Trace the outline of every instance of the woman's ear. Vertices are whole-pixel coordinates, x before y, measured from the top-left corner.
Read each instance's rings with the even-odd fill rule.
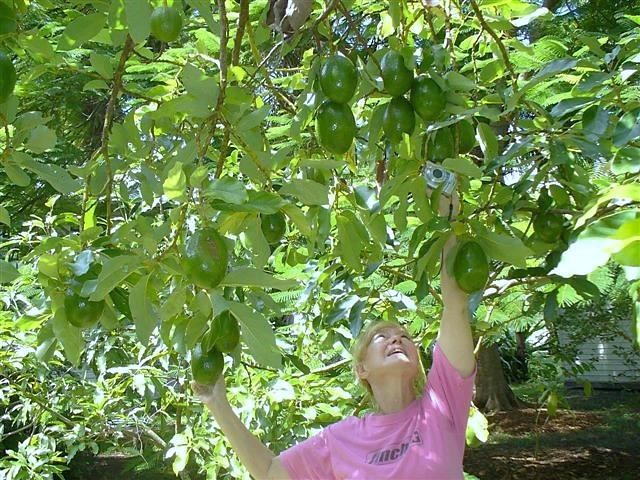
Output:
[[[356,364],[356,371],[360,379],[365,379],[368,377],[369,373],[368,371],[362,362],[360,362]]]

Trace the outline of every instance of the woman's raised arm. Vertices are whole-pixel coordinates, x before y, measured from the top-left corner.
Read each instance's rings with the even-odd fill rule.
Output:
[[[468,307],[468,295],[460,289],[455,280],[448,274],[445,260],[441,269],[441,286],[442,298],[444,307],[438,335],[438,344],[449,361],[462,377],[468,377],[475,369],[474,347],[472,333],[469,321],[470,317]],[[452,206],[452,215],[456,215],[459,209],[457,194],[452,199],[441,195],[440,204],[440,215],[449,215],[450,205]],[[446,243],[443,250],[443,259],[445,259],[456,245],[456,237],[452,234]]]

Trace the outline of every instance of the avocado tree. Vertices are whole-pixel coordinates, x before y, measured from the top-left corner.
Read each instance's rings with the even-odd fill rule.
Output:
[[[562,2],[533,3],[520,0],[295,2],[299,9],[278,10],[283,2],[179,0],[50,1],[0,0],[0,215],[3,259],[0,268],[4,311],[0,317],[6,353],[0,378],[6,411],[42,428],[11,450],[0,468],[16,468],[30,447],[53,456],[42,464],[54,467],[83,449],[98,450],[122,441],[117,431],[141,451],[166,456],[181,475],[198,466],[212,475],[246,476],[221,439],[214,440],[199,406],[189,401],[188,380],[228,375],[231,399],[244,406],[243,419],[277,450],[309,435],[312,430],[365,407],[349,379],[347,346],[368,318],[397,318],[408,324],[425,351],[436,335],[440,310],[439,271],[448,267],[470,294],[481,365],[490,380],[501,373],[482,355],[505,324],[530,321],[540,311],[551,328],[566,299],[600,295],[592,273],[609,262],[619,265],[629,283],[640,344],[640,184],[640,95],[638,87],[639,6],[612,11],[608,31],[573,29],[558,37],[551,28]],[[429,188],[423,169],[428,160],[454,173],[463,210],[454,222],[437,210],[443,188]],[[504,408],[506,383],[487,381],[484,408]],[[461,251],[442,262],[441,249],[450,235],[457,235]],[[508,315],[513,302],[531,315]]]

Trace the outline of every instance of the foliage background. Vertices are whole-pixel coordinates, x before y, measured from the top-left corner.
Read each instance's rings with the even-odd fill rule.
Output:
[[[175,472],[204,471],[210,478],[247,476],[188,389],[190,350],[208,329],[211,316],[229,308],[242,324],[242,347],[227,358],[229,397],[244,422],[276,452],[365,407],[348,371],[348,347],[366,319],[397,318],[408,325],[428,356],[441,308],[438,291],[439,252],[448,234],[477,239],[491,258],[492,272],[486,291],[473,296],[475,334],[487,342],[512,332],[559,324],[563,308],[609,295],[612,278],[622,286],[637,321],[640,256],[639,184],[640,89],[638,83],[640,9],[637,2],[544,2],[555,14],[534,3],[517,0],[316,2],[306,26],[285,37],[266,26],[267,1],[169,1],[182,11],[186,23],[179,40],[166,46],[149,36],[149,13],[160,3],[143,0],[88,1],[0,0],[18,11],[18,31],[0,36],[2,47],[13,59],[19,78],[15,93],[0,108],[0,193],[2,310],[0,317],[0,400],[4,449],[0,470],[8,478],[47,478],[81,451],[102,452],[117,449],[141,456],[140,468],[167,460]],[[389,97],[382,93],[377,63],[387,48],[400,49],[409,65],[434,77],[446,92],[447,108],[439,120],[428,125],[420,120],[414,134],[393,146],[381,134],[381,115]],[[361,80],[351,104],[359,130],[352,150],[343,156],[328,155],[316,142],[312,115],[324,96],[314,82],[322,57],[338,50],[356,62]],[[463,117],[474,121],[478,146],[467,155],[446,160],[444,165],[457,173],[464,206],[460,223],[438,217],[420,174],[427,138]],[[190,231],[214,224],[233,245],[233,262],[221,288],[208,292],[193,289],[181,267],[180,248]],[[108,302],[99,327],[82,332],[68,323],[61,305],[65,284],[83,274],[83,295]],[[531,233],[534,214],[564,214],[567,234],[553,245]],[[275,247],[267,245],[260,228],[261,216],[279,211],[287,214],[287,236]],[[615,267],[613,278],[601,273],[608,261]]]

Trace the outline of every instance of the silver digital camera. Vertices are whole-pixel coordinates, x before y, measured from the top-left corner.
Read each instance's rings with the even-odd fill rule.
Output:
[[[435,189],[442,185],[442,193],[450,197],[455,189],[456,183],[455,175],[441,166],[437,164],[427,161],[422,173],[427,182],[427,184],[431,189]]]

